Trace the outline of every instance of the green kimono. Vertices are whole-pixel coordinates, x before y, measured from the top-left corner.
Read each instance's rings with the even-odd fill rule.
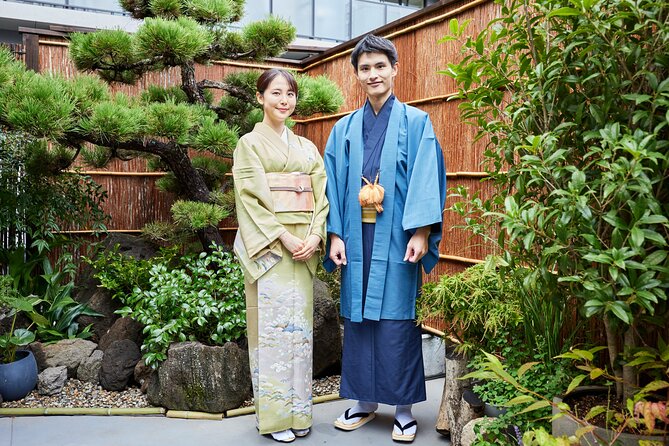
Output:
[[[310,234],[318,235],[324,242],[328,204],[325,193],[326,179],[323,161],[316,147],[307,139],[297,136],[288,129],[288,144],[267,124],[257,123],[253,131],[240,138],[234,153],[233,175],[235,186],[236,210],[239,227],[234,248],[245,274],[245,286],[249,350],[256,414],[260,433],[265,434],[290,429],[305,429],[312,425],[312,389],[313,279],[319,260],[317,253],[305,262],[295,261],[278,239],[286,230],[303,240]],[[314,212],[276,212],[266,173],[282,173],[302,172],[310,176],[314,199]]]

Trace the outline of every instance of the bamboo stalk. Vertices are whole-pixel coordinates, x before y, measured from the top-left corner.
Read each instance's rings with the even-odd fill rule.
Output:
[[[424,324],[421,324],[421,329],[432,335],[440,337],[454,344],[461,344],[459,343],[461,342],[451,335],[448,335],[444,332],[428,326]]]
[[[86,175],[114,176],[163,176],[167,174],[167,172],[150,172],[112,171],[85,171],[67,170],[66,173],[72,173]]]
[[[447,171],[446,176],[451,178],[462,177],[483,178],[489,177],[491,175],[486,172],[473,172],[459,171],[457,172],[448,172]]]
[[[69,42],[65,41],[54,41],[44,40],[40,40],[37,42],[41,45],[52,46],[60,46],[69,47]]]
[[[302,119],[292,119],[297,124],[303,124],[325,120],[334,119],[342,117],[347,115],[351,113],[356,110],[352,110],[350,111],[342,112],[334,114]],[[409,105],[416,105],[424,103],[442,100],[447,100],[452,97],[458,93],[450,93],[442,95],[417,99],[405,102]]]
[[[486,261],[479,259],[468,258],[459,256],[443,254],[439,254],[439,259],[444,260],[450,260],[459,262],[464,263],[478,264],[483,263]]]
[[[191,419],[208,420],[214,420],[219,421],[224,418],[224,413],[211,413],[195,411],[168,410],[166,413],[166,417],[171,418]]]
[[[111,416],[134,415],[161,415],[165,414],[165,409],[161,407],[139,408],[57,408],[44,407],[40,408],[0,408],[0,416],[35,416],[58,415],[102,415]]]
[[[256,412],[254,406],[249,406],[251,407],[245,407],[234,409],[229,410],[225,412],[225,417],[229,418],[232,417],[252,414]]]
[[[316,404],[337,400],[341,398],[338,393],[335,393],[326,395],[318,396],[317,396],[313,398],[313,403]]]
[[[53,232],[59,234],[82,234],[105,233],[140,233],[143,231],[140,229],[109,229],[104,231],[84,230],[64,230]],[[219,227],[218,229],[222,231],[234,231],[238,230],[238,227]]]

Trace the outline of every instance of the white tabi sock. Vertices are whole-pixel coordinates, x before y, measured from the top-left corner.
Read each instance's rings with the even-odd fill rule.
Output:
[[[402,426],[404,426],[414,420],[412,413],[412,405],[397,405],[396,410],[395,417]],[[404,432],[405,435],[411,435],[415,434],[416,430],[416,426],[415,425],[406,429]],[[394,426],[394,430],[397,434],[401,434],[403,432],[396,426]]]
[[[295,436],[293,432],[289,429],[287,430],[276,432],[274,432],[269,435],[271,435],[273,439],[279,442],[291,442],[295,440]]]

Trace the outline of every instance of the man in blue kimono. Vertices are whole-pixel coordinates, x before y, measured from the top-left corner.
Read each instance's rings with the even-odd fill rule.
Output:
[[[351,57],[356,76],[367,97],[365,106],[336,122],[328,140],[324,157],[328,179],[327,192],[330,208],[327,224],[328,238],[326,270],[341,268],[341,313],[344,319],[344,343],[340,396],[358,401],[335,421],[335,427],[346,431],[354,430],[372,420],[379,403],[397,406],[392,435],[393,440],[411,442],[415,438],[416,422],[411,413],[412,404],[426,400],[421,343],[421,332],[415,321],[415,304],[422,280],[421,266],[428,273],[438,261],[438,246],[442,233],[442,214],[446,193],[446,177],[442,152],[427,113],[397,101],[393,93],[394,78],[397,74],[397,51],[389,40],[368,34],[356,46]],[[379,196],[376,181],[384,190],[383,198],[370,207],[367,198]],[[360,192],[364,186],[377,188],[372,190]]]

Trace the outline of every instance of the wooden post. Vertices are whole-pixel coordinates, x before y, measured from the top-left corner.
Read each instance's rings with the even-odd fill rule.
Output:
[[[468,372],[466,367],[468,360],[465,356],[453,353],[453,347],[447,347],[445,366],[445,374],[444,387],[440,409],[437,419],[436,426],[436,430],[443,435],[450,435],[451,446],[460,446],[460,440],[462,427],[472,419],[480,416],[476,409],[463,399],[464,392],[470,385],[469,380],[464,380],[458,379]]]
[[[23,41],[25,52],[25,63],[27,68],[32,70],[36,72],[40,72],[39,55],[39,36],[36,34],[29,34],[23,33]]]

